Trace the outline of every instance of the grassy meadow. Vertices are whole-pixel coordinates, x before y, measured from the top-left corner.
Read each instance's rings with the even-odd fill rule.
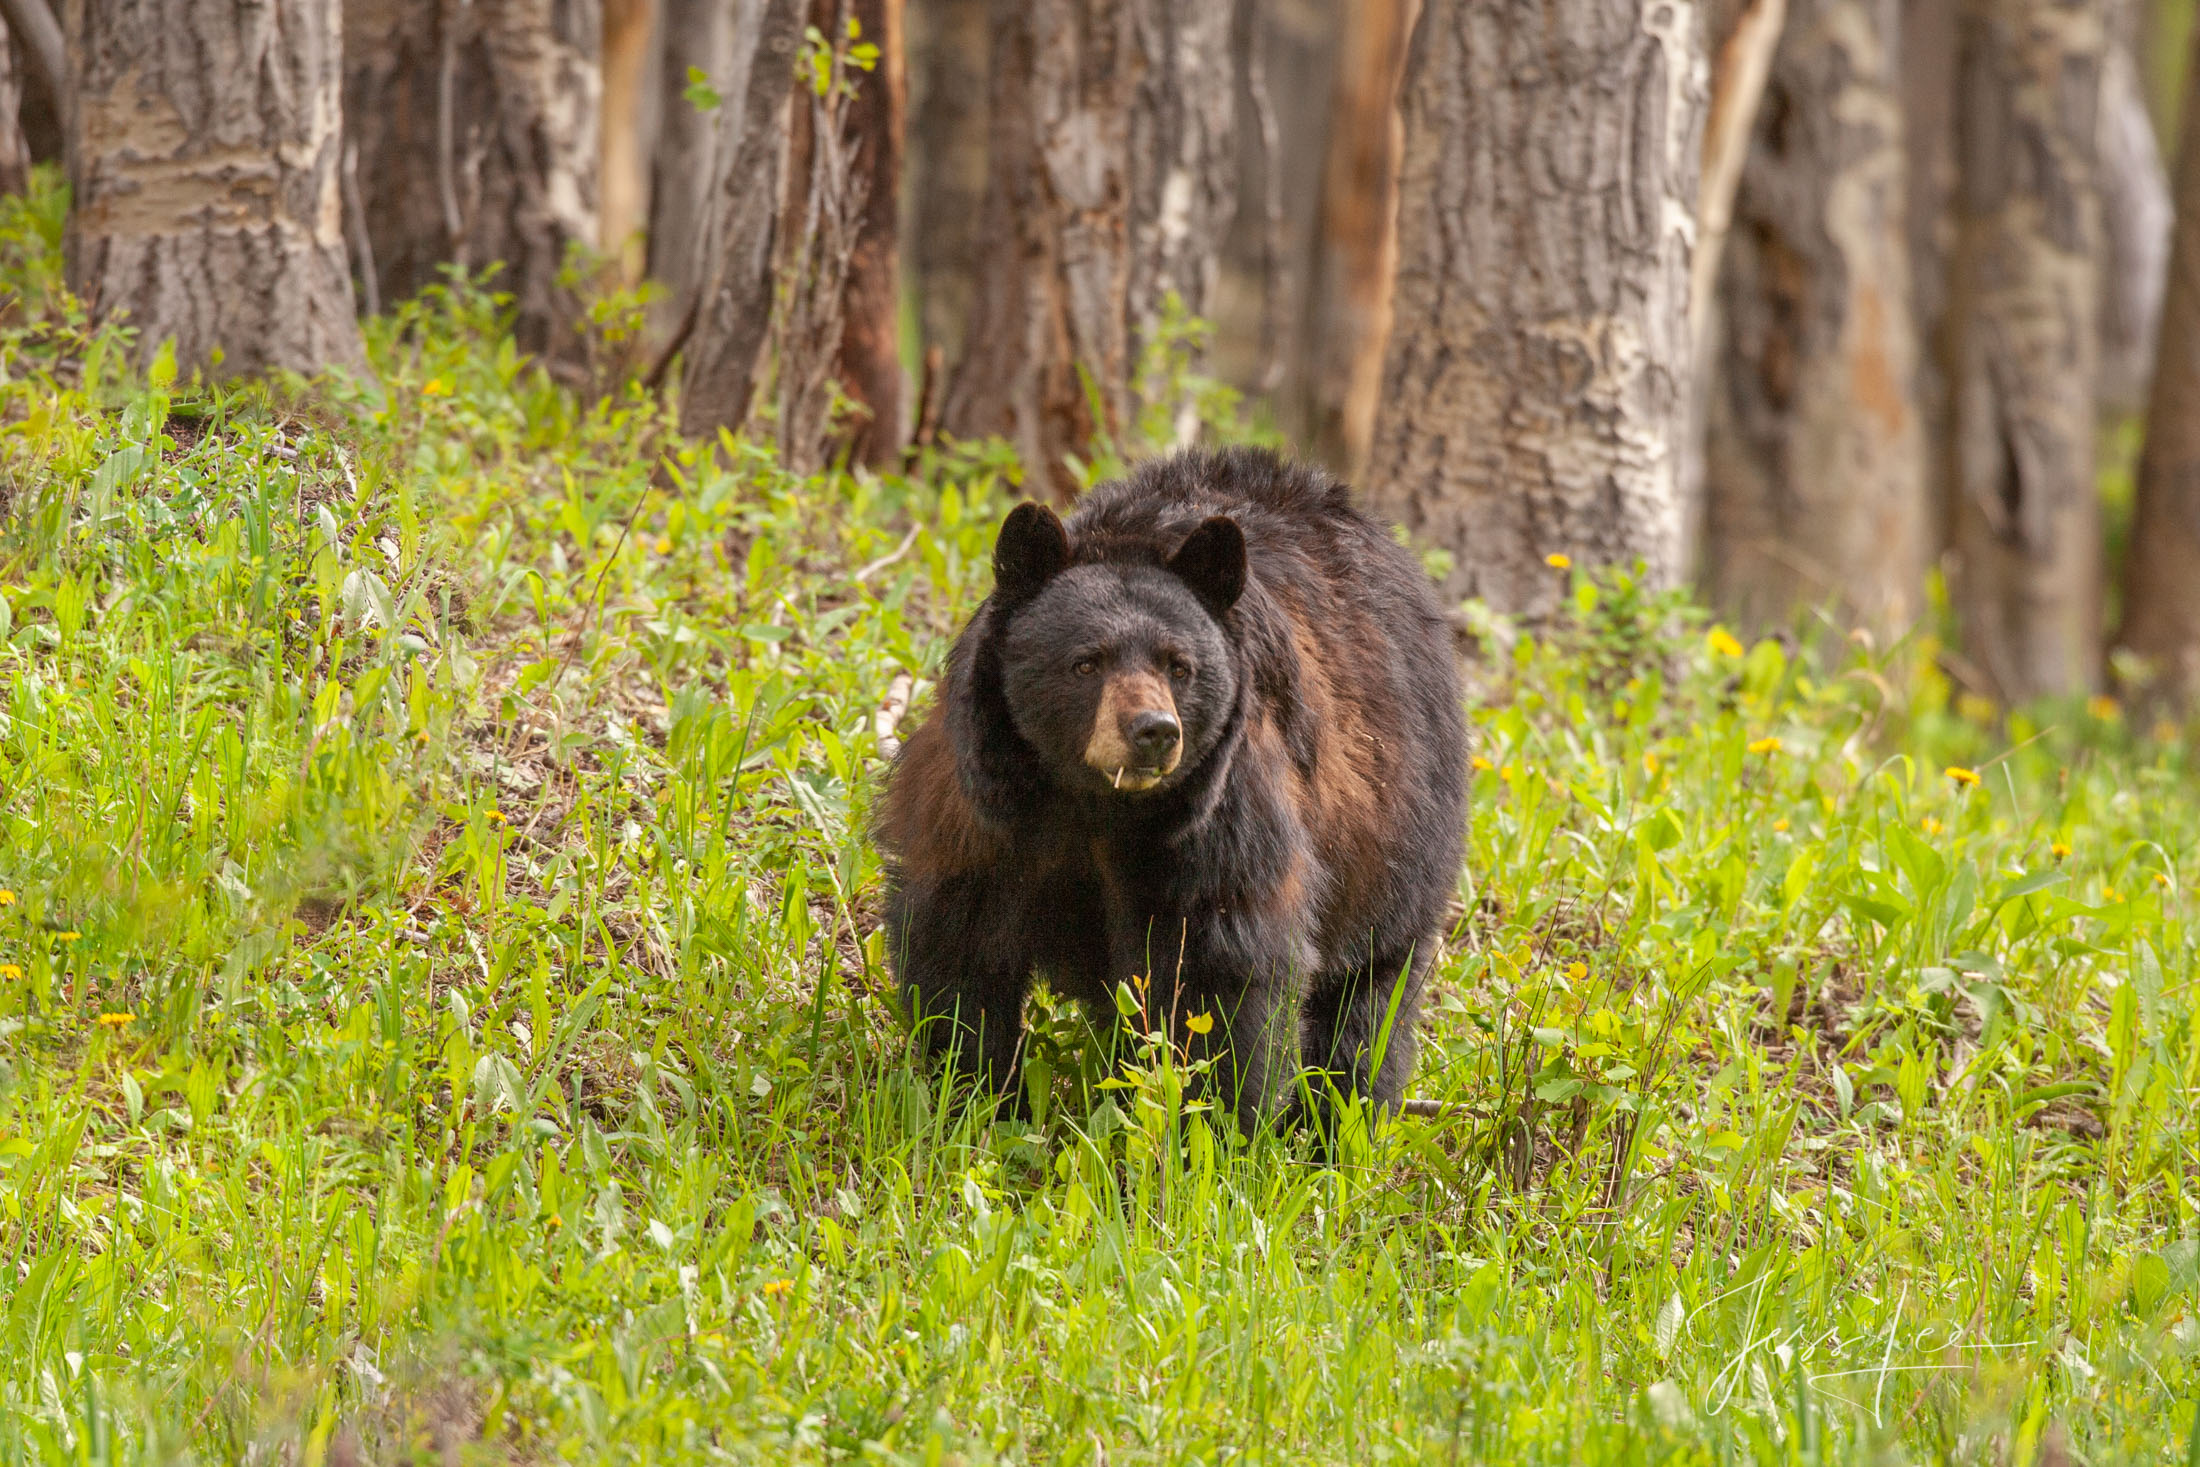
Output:
[[[865,830],[881,769],[879,712],[904,672],[924,703],[950,633],[979,601],[1014,465],[982,449],[928,454],[908,476],[789,476],[762,446],[681,447],[661,403],[626,380],[577,398],[514,356],[487,297],[453,289],[371,326],[376,390],[219,389],[133,373],[58,288],[56,199],[0,203],[0,807],[0,1459],[9,1462],[1722,1462],[2199,1462],[2194,743],[2105,703],[2000,716],[1957,695],[1928,639],[1877,649],[1827,633],[1747,645],[1682,602],[1563,566],[1573,614],[1539,642],[1494,629],[1473,726],[1472,835],[1415,1091],[1445,1112],[1349,1130],[1331,1167],[1300,1137],[1246,1144],[1181,1093],[1164,1052],[1115,1077],[1078,1014],[1037,1004],[1030,1121],[996,1124],[911,1063],[880,957],[879,863]]]

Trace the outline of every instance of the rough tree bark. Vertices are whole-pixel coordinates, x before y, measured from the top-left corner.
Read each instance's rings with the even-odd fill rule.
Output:
[[[1135,372],[1172,292],[1195,315],[1206,312],[1235,201],[1233,88],[1229,65],[1230,0],[994,0],[989,177],[977,290],[963,357],[946,400],[945,425],[960,436],[1002,435],[1016,445],[1031,489],[1066,499],[1076,488],[1067,457],[1086,453],[1095,434],[1122,435],[1137,406]]]
[[[1311,453],[1337,471],[1356,479],[1367,464],[1391,318],[1391,292],[1397,257],[1397,183],[1402,137],[1396,108],[1407,48],[1419,7],[1418,0],[1350,0],[1339,46],[1310,291],[1305,414]]]
[[[653,315],[653,332],[661,344],[674,338],[691,316],[706,276],[711,208],[717,179],[717,143],[725,121],[724,109],[741,105],[754,48],[762,0],[662,0],[660,113],[652,166],[646,272],[666,289]],[[698,72],[721,99],[717,113],[699,109],[687,94],[691,72]]]
[[[69,283],[99,317],[125,312],[138,331],[135,352],[142,361],[172,337],[179,369],[234,374],[274,368],[313,372],[330,366],[364,371],[340,222],[340,24],[335,0],[275,0],[249,8],[217,0],[77,0],[70,7],[68,155],[75,200],[66,238]]]
[[[899,348],[898,183],[902,165],[906,82],[903,70],[903,0],[853,0],[848,11],[860,24],[862,41],[879,47],[879,60],[872,71],[858,74],[853,104],[858,140],[853,162],[865,200],[846,287],[838,375],[844,394],[864,408],[867,416],[853,425],[848,448],[851,460],[877,467],[898,463],[906,433],[903,417],[903,377]]]
[[[2176,159],[2176,220],[2137,491],[2136,516],[2126,568],[2119,646],[2149,664],[2156,680],[2151,693],[2186,707],[2200,689],[2200,64],[2191,70]],[[2200,31],[2195,32],[2195,54],[2200,57]]]
[[[1682,527],[1676,475],[1688,416],[1690,247],[1698,194],[1705,63],[1699,15],[1683,0],[1575,0],[1559,23],[1542,0],[1428,0],[1419,19],[1402,94],[1404,136],[1395,314],[1368,482],[1375,501],[1421,539],[1454,557],[1448,590],[1534,622],[1553,611],[1564,585],[1544,559],[1562,552],[1579,564],[1644,561],[1656,583],[1677,576]]]
[[[574,351],[577,303],[559,279],[574,245],[594,249],[599,237],[601,3],[595,0],[347,0],[344,6],[345,110],[357,148],[359,191],[382,300],[396,301],[435,281],[446,261],[477,271],[501,262],[495,288],[513,296],[519,345],[561,360]]]
[[[924,345],[947,360],[959,360],[976,282],[979,229],[987,181],[987,92],[989,69],[989,0],[918,0],[908,9],[910,98],[909,175],[910,228],[905,243],[910,277],[918,302]]]
[[[1907,180],[1899,96],[1899,0],[1792,0],[1735,201],[1718,287],[1719,335],[1710,342],[1704,569],[1716,603],[1750,625],[1778,625],[1803,606],[1835,601],[1844,617],[1890,634],[1907,627],[1923,609],[1925,570],[1932,554],[1923,429],[1914,406],[1919,345],[1912,315],[1905,207]]]
[[[746,420],[761,372],[772,318],[775,243],[785,192],[789,100],[794,86],[794,62],[808,9],[806,0],[763,0],[749,30],[753,40],[740,91],[724,93],[713,150],[718,160],[703,241],[701,272],[683,380],[680,428],[691,437],[738,429]]]
[[[2101,525],[2094,477],[2101,230],[2095,140],[2106,29],[2101,6],[2054,0],[1965,0],[1959,19],[1956,120],[1958,250],[1950,275],[1951,492],[1956,563],[1952,580],[1965,651],[1995,696],[2010,702],[2092,689],[2099,677]]]

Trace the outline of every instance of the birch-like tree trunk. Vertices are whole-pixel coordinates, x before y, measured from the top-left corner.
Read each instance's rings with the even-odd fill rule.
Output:
[[[1016,445],[1031,489],[1065,499],[1076,487],[1067,459],[1087,453],[1095,434],[1123,435],[1138,406],[1136,377],[1141,349],[1153,339],[1169,295],[1195,316],[1207,310],[1235,200],[1235,148],[1229,0],[994,0],[989,175],[976,294],[963,357],[946,401],[945,426],[966,438],[998,433]]]
[[[2094,475],[2101,242],[2095,142],[2106,28],[2101,5],[2055,0],[1965,0],[1959,19],[1955,133],[1958,247],[1950,278],[1951,498],[1956,563],[1953,587],[1965,652],[1999,698],[2011,702],[2093,689],[2100,675],[2101,525]]]
[[[559,279],[574,246],[594,250],[599,238],[601,0],[345,0],[345,106],[356,146],[360,199],[382,300],[397,301],[434,282],[446,261],[475,270],[502,264],[495,288],[512,296],[521,348],[563,359],[574,350],[577,301]]]
[[[1704,566],[1715,601],[1747,624],[1778,624],[1802,606],[1834,602],[1843,616],[1889,634],[1905,628],[1923,609],[1924,575],[1932,553],[1924,436],[1915,405],[1919,343],[1913,320],[1905,211],[1907,176],[1899,96],[1899,0],[1792,0],[1736,195],[1718,285],[1719,334],[1710,344]]]
[[[2136,515],[2126,569],[2119,646],[2151,666],[2155,693],[2186,707],[2200,689],[2200,65],[2190,72],[2177,153],[2175,182],[2176,218],[2137,492]],[[2195,33],[2195,55],[2200,57],[2200,32]]]
[[[329,367],[364,370],[341,227],[341,34],[336,0],[272,0],[248,7],[215,0],[78,0],[69,7],[68,153],[74,200],[67,241],[69,283],[99,317],[125,313],[137,330],[136,354],[143,360],[173,338],[178,368],[232,374],[275,368],[312,372]]]
[[[1368,486],[1375,503],[1454,562],[1447,588],[1534,622],[1554,610],[1565,582],[1545,561],[1559,553],[1580,564],[1644,561],[1654,582],[1671,583],[1678,571],[1682,529],[1677,474],[1687,420],[1691,345],[1688,300],[1706,73],[1700,17],[1684,0],[1577,0],[1558,14],[1547,0],[1426,0],[1401,93],[1404,129],[1394,313]]]

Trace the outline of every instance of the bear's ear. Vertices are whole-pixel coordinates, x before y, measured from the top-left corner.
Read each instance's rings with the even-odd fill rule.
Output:
[[[1233,607],[1244,590],[1248,574],[1247,547],[1241,527],[1231,518],[1219,516],[1206,519],[1186,540],[1168,562],[1168,569],[1182,579],[1217,616]]]
[[[1007,600],[1020,601],[1033,596],[1070,563],[1071,549],[1065,527],[1053,510],[1035,502],[1025,502],[1012,511],[1003,524],[994,549],[994,568],[997,591]]]

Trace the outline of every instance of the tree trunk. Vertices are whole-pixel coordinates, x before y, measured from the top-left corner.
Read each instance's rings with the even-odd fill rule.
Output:
[[[1914,406],[1918,341],[1912,317],[1905,207],[1907,181],[1899,90],[1899,0],[1792,0],[1735,202],[1719,284],[1720,337],[1712,341],[1706,451],[1706,572],[1716,603],[1750,626],[1780,625],[1801,607],[1835,601],[1845,619],[1897,634],[1921,614],[1931,545],[1923,431]]]
[[[1358,479],[1367,465],[1391,320],[1391,297],[1397,262],[1397,185],[1402,141],[1397,96],[1420,0],[1348,0],[1347,24],[1343,27],[1324,168],[1314,282],[1311,286],[1306,415],[1312,454],[1340,473]]]
[[[19,121],[24,92],[22,80],[15,65],[6,27],[0,22],[0,193],[21,193],[27,189],[31,164],[29,148]]]
[[[1953,519],[1957,563],[1954,588],[1965,650],[1996,696],[2011,702],[2092,689],[2099,674],[2101,525],[2094,476],[2101,231],[2094,142],[2106,29],[2100,7],[2061,0],[1965,0],[1960,19],[1956,125],[1958,238],[1950,304]]]
[[[868,414],[852,426],[850,458],[877,468],[899,463],[904,438],[898,246],[899,177],[901,173],[906,82],[903,70],[903,0],[853,0],[848,9],[860,24],[861,41],[879,47],[878,63],[870,72],[857,72],[853,105],[857,142],[853,164],[865,202],[846,284],[838,374],[843,393]]]
[[[646,272],[666,289],[653,315],[653,333],[663,342],[673,339],[694,311],[707,273],[707,240],[717,172],[717,141],[726,121],[725,110],[742,104],[762,0],[662,0],[660,111],[650,193]],[[698,73],[720,99],[717,112],[700,109],[688,95],[691,75]]]
[[[691,437],[738,430],[746,420],[761,373],[773,313],[775,240],[784,200],[794,62],[808,8],[804,0],[762,0],[751,31],[754,39],[740,92],[724,94],[713,151],[718,159],[700,265],[703,272],[687,354],[681,406],[681,429]]]
[[[2099,167],[2104,245],[2100,315],[2102,350],[2099,391],[2102,408],[2114,414],[2136,413],[2146,405],[2164,296],[2175,208],[2135,62],[2123,42],[2112,39],[2105,56],[2099,125]]]
[[[2151,666],[2158,692],[2186,706],[2200,689],[2200,99],[2200,65],[2190,72],[2177,156],[2176,220],[2137,491],[2136,515],[2126,572],[2119,646]],[[2200,57],[2200,32],[2195,33],[2195,55]]]
[[[70,7],[69,170],[75,195],[67,242],[69,284],[98,317],[125,313],[137,330],[135,356],[147,361],[165,338],[175,340],[177,367],[227,375],[277,368],[309,373],[330,367],[365,371],[340,224],[340,23],[335,0],[272,0],[249,8],[215,0],[76,0]]]
[[[1377,504],[1454,562],[1447,589],[1536,622],[1556,608],[1565,581],[1544,563],[1554,553],[1584,564],[1644,561],[1654,584],[1675,580],[1682,540],[1677,468],[1688,417],[1690,246],[1698,195],[1705,61],[1698,14],[1682,0],[1576,0],[1559,25],[1543,0],[1427,0],[1417,27],[1402,96],[1404,136],[1395,312],[1368,485]]]
[[[477,271],[501,263],[493,288],[512,295],[520,347],[563,361],[575,352],[577,302],[560,278],[574,245],[593,250],[599,238],[601,0],[347,0],[345,7],[345,110],[357,142],[359,189],[382,299],[395,302],[434,282],[446,261]]]
[[[1087,453],[1096,433],[1120,441],[1133,425],[1140,351],[1155,338],[1166,298],[1174,294],[1194,316],[1207,310],[1234,201],[1233,87],[1228,65],[1229,0],[997,0],[994,6],[989,178],[977,291],[964,356],[946,401],[945,424],[963,437],[999,434],[1015,444],[1031,488],[1065,499],[1076,490],[1069,458]]]
[[[655,99],[663,87],[653,84],[657,0],[603,0],[600,236],[597,242],[623,284],[638,277],[642,263],[643,237],[649,213],[650,151],[657,125]]]
[[[985,197],[988,153],[986,101],[989,71],[989,0],[918,0],[908,9],[910,72],[910,232],[905,244],[912,286],[917,297],[923,343],[949,360],[959,360],[977,277],[979,227]]]

